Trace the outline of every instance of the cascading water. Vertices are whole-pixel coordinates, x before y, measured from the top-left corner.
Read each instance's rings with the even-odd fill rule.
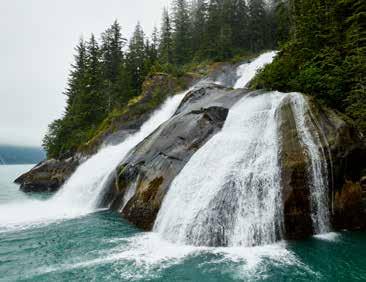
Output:
[[[280,236],[282,225],[282,208],[280,188],[280,172],[278,162],[277,110],[284,96],[279,93],[274,92],[264,95],[243,97],[230,111],[222,131],[209,140],[201,149],[197,151],[173,182],[164,200],[153,229],[160,233],[166,238],[172,241],[196,245],[219,245],[236,246],[241,245],[248,246],[272,243]]]
[[[281,238],[283,223],[280,168],[279,161],[279,111],[284,101],[291,102],[300,138],[309,160],[309,174],[313,225],[316,233],[329,232],[329,224],[327,194],[327,168],[321,143],[311,116],[309,107],[304,97],[298,93],[289,93],[272,92],[261,94],[253,94],[243,98],[231,109],[223,129],[204,145],[190,160],[173,182],[164,200],[153,229],[170,241],[196,245],[252,246],[272,243]]]
[[[277,51],[272,51],[270,52],[264,53],[254,60],[253,62],[240,65],[237,69],[237,76],[239,77],[234,86],[235,89],[239,88],[243,88],[246,87],[249,82],[253,79],[257,72],[261,69],[267,64],[271,63],[276,55]]]
[[[103,148],[96,154],[80,165],[75,172],[56,195],[47,201],[29,200],[19,203],[12,203],[0,206],[0,228],[12,226],[21,226],[30,224],[46,222],[54,220],[75,217],[95,211],[98,207],[98,204],[104,188],[111,178],[111,175],[120,162],[129,151],[140,142],[149,135],[159,126],[173,115],[187,92],[184,92],[167,99],[160,109],[154,112],[148,121],[144,123],[140,130],[136,133],[128,137],[120,144]]]
[[[173,115],[186,93],[186,92],[170,97],[161,108],[154,113],[148,121],[144,123],[138,132],[130,136],[123,142],[115,146],[109,146],[102,149],[79,167],[59,192],[55,196],[54,201],[61,201],[65,207],[78,209],[81,207],[87,210],[92,210],[98,207],[99,201],[103,190],[106,186],[111,178],[111,174],[113,174],[115,169],[121,161],[127,154],[133,148]]]
[[[313,227],[316,234],[331,232],[329,215],[328,194],[328,168],[326,160],[326,157],[319,134],[320,128],[315,123],[308,104],[303,95],[296,93],[291,94],[293,112],[294,112],[296,123],[298,133],[303,144],[310,162],[308,165],[308,171],[311,200],[310,202],[311,206]]]
[[[277,91],[265,94],[245,97],[231,109],[223,130],[215,136],[195,154],[174,181],[165,199],[156,221],[154,229],[173,241],[199,245],[254,245],[271,243],[280,238],[283,223],[278,155],[279,148],[277,132],[278,120],[277,112],[285,96],[291,97],[299,134],[310,159],[309,172],[311,183],[311,193],[312,217],[316,233],[329,232],[329,217],[327,207],[327,185],[326,178],[327,168],[319,154],[324,154],[319,137],[314,130],[309,130],[308,126],[314,127],[307,104],[302,95],[294,93],[290,94],[282,94]],[[80,216],[95,211],[98,206],[104,187],[109,184],[115,169],[126,154],[160,125],[172,116],[187,92],[169,98],[142,127],[140,131],[130,136],[119,145],[105,147],[78,167],[76,171],[55,196],[46,201],[28,200],[21,203],[11,203],[0,207],[0,230],[3,226],[30,224]],[[276,53],[269,52],[262,55],[252,62],[238,67],[237,74],[240,76],[234,88],[244,88],[260,68],[271,62]]]

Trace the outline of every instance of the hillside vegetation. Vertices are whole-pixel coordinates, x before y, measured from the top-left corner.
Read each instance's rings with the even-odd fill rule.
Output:
[[[297,91],[315,96],[321,102],[346,114],[353,119],[361,131],[366,135],[366,0],[289,0],[283,5],[281,26],[289,26],[289,39],[282,41],[281,50],[277,58],[261,72],[253,84],[254,88],[264,88],[285,91]]]
[[[163,74],[170,77],[180,85],[184,85],[186,74],[199,77],[205,73],[203,69],[216,61],[239,60],[243,57],[276,47],[276,20],[274,15],[275,7],[266,5],[263,0],[197,0],[193,1],[173,0],[170,10],[163,10],[161,29],[155,28],[151,36],[146,36],[140,24],[136,25],[135,31],[129,41],[124,38],[121,26],[116,20],[101,36],[99,41],[93,34],[88,40],[81,39],[75,50],[75,60],[70,72],[68,85],[64,93],[67,97],[67,103],[63,117],[53,122],[49,127],[48,133],[44,139],[43,145],[49,158],[64,158],[70,156],[81,146],[92,143],[112,122],[128,112],[135,111],[128,108],[143,94],[143,83],[148,83],[154,76]],[[161,93],[155,92],[146,109],[158,106],[166,96],[165,89]]]
[[[160,28],[155,28],[151,36],[146,36],[141,25],[137,24],[131,40],[124,38],[121,26],[116,20],[101,36],[99,41],[93,34],[88,40],[81,39],[75,50],[75,61],[71,68],[68,84],[64,93],[67,97],[67,103],[63,117],[51,123],[43,144],[49,158],[66,158],[82,148],[90,151],[93,144],[98,144],[105,133],[118,129],[114,124],[129,121],[128,117],[140,115],[159,106],[166,97],[187,86],[187,75],[197,78],[206,74],[206,70],[216,62],[231,61],[238,62],[249,56],[270,49],[279,49],[278,57],[259,74],[252,84],[253,88],[273,89],[287,92],[296,91],[312,95],[320,102],[340,111],[353,119],[362,132],[366,133],[365,81],[366,73],[365,45],[366,35],[366,2],[362,0],[276,0],[270,1],[256,0],[173,0],[170,10],[164,9]],[[174,88],[156,87],[147,100],[141,98],[146,96],[149,83],[162,75],[174,81]],[[143,104],[137,103],[142,99]]]

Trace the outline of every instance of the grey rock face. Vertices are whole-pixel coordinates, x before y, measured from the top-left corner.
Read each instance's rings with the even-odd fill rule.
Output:
[[[241,98],[248,93],[244,90],[232,90],[210,83],[206,83],[188,93],[177,110],[173,118],[168,121],[135,148],[121,164],[117,172],[115,182],[105,197],[105,203],[112,203],[111,207],[132,223],[141,228],[148,230],[152,228],[163,199],[169,188],[170,184],[195,152],[200,148],[217,132],[221,129],[225,121],[229,109]],[[336,113],[328,109],[323,108],[310,99],[309,103],[312,109],[313,118],[317,127],[316,131],[322,138],[322,147],[326,150],[325,160],[328,164],[329,172],[329,204],[332,223],[335,229],[357,229],[365,227],[363,223],[365,216],[362,206],[362,190],[357,185],[350,187],[348,178],[358,182],[361,176],[362,162],[366,152],[363,139],[351,124],[343,119]],[[280,160],[284,207],[284,237],[293,239],[304,238],[314,233],[312,225],[310,205],[310,191],[307,173],[307,167],[309,162],[298,136],[293,110],[288,103],[280,109],[281,123],[279,128],[281,140]],[[262,94],[260,91],[251,95]]]
[[[75,170],[79,163],[79,159],[75,157],[64,160],[57,160],[53,159],[47,160],[42,162],[26,173],[17,178],[14,182],[20,185],[20,189],[25,192],[53,192],[58,190],[60,186],[64,183]]]
[[[137,226],[146,230],[151,229],[163,199],[171,183],[193,154],[201,147],[217,132],[221,129],[225,121],[230,107],[248,92],[244,90],[228,90],[216,85],[210,84],[189,92],[178,109],[175,115],[141,143],[127,156],[118,169],[116,181],[112,188],[105,196],[105,202],[112,202],[111,207],[121,213],[124,217]]]

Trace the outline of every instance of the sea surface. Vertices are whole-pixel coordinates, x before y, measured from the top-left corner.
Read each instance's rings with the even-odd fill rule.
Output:
[[[42,224],[8,226],[1,221],[8,216],[6,207],[10,205],[19,207],[16,216],[22,216],[22,204],[33,199],[46,201],[51,195],[23,194],[12,181],[21,173],[33,166],[15,165],[13,166],[0,166],[0,229],[0,281],[221,281],[366,281],[366,234],[361,232],[352,232],[330,233],[301,241],[284,241],[273,245],[248,248],[203,248],[175,245],[160,238],[158,234],[142,232],[130,225],[116,214],[109,211],[101,211],[71,219],[59,220]]]

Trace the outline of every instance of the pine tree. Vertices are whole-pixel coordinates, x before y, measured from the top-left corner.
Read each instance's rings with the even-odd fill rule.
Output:
[[[119,72],[123,63],[124,56],[123,53],[123,48],[126,43],[126,39],[122,37],[121,28],[118,22],[116,20],[102,35],[102,50],[103,72],[103,76],[105,81],[106,87],[105,86],[106,95],[108,100],[107,105],[107,111],[110,111],[112,107],[112,103],[116,102],[116,103],[120,102],[120,96],[118,92],[118,87],[115,86],[120,83],[117,81],[120,77]]]
[[[152,33],[151,38],[151,43],[149,40],[149,44],[146,44],[147,47],[146,50],[148,58],[150,59],[152,63],[156,61],[157,61],[158,57],[159,38],[159,33],[157,27],[155,26]]]
[[[64,140],[71,140],[71,137],[77,139],[76,133],[81,126],[82,120],[80,110],[80,106],[82,102],[82,98],[86,90],[85,86],[86,84],[87,62],[87,50],[86,45],[83,39],[81,39],[75,49],[76,53],[74,57],[75,62],[72,66],[68,81],[68,85],[64,94],[67,96],[64,117],[51,123],[48,129],[48,132],[43,140],[43,146],[47,152],[48,157],[53,157],[57,158],[64,154],[68,150],[70,149],[69,143]]]
[[[275,0],[273,5],[274,13],[275,43],[280,44],[284,43],[289,39],[290,29],[290,21],[289,8],[288,1],[284,0]]]
[[[139,95],[143,81],[148,71],[145,68],[145,62],[146,58],[145,53],[146,49],[145,48],[145,35],[139,22],[135,28],[135,30],[129,44],[129,49],[126,60],[127,70],[131,75],[131,86],[134,91],[133,95]]]
[[[174,18],[173,16],[174,24],[174,33],[173,38],[174,52],[174,56],[176,64],[180,65],[184,63],[189,61],[191,57],[190,42],[190,22],[188,9],[188,5],[186,0],[176,0],[173,7],[174,11]]]
[[[196,0],[192,2],[191,13],[191,39],[192,37],[191,43],[192,55],[198,58],[203,58],[204,54],[205,42],[205,38],[207,18],[207,10],[208,8],[206,0]]]
[[[78,44],[75,48],[76,54],[74,55],[74,59],[75,63],[71,65],[72,69],[69,76],[68,81],[68,85],[64,94],[67,96],[66,103],[66,114],[71,113],[73,110],[74,105],[79,94],[83,89],[85,78],[86,69],[87,63],[87,54],[86,45],[83,39],[81,38]]]
[[[164,9],[162,17],[161,35],[159,47],[159,58],[162,63],[166,63],[170,64],[173,63],[173,46],[172,31],[172,27],[170,18],[169,13],[167,9]]]
[[[105,100],[103,89],[103,76],[101,60],[101,52],[97,42],[94,35],[92,34],[90,39],[87,43],[87,60],[86,83],[86,97],[82,103],[86,109],[87,115],[84,119],[89,123],[95,124],[99,122],[104,118],[106,111],[105,112],[106,106]]]
[[[118,72],[119,66],[123,60],[123,48],[126,43],[126,39],[122,37],[121,28],[118,22],[116,20],[102,35],[102,48],[103,54],[104,74],[106,79],[110,81],[115,82],[118,76]]]
[[[266,17],[265,4],[263,0],[249,0],[249,13],[250,17],[249,24],[249,29],[250,47],[252,51],[257,52],[264,49],[265,47],[266,21]]]
[[[244,49],[249,50],[248,38],[249,40],[249,10],[246,4],[246,0],[232,0],[232,12],[233,10],[232,19],[232,31],[234,35],[233,38],[233,46],[237,49]]]
[[[222,21],[222,13],[221,15],[222,7],[222,0],[211,0],[209,3],[208,10],[207,29],[207,33],[205,38],[206,42],[205,47],[207,56],[214,59],[219,58],[221,54],[220,53],[221,46],[220,45],[220,39],[218,35],[221,35]]]

